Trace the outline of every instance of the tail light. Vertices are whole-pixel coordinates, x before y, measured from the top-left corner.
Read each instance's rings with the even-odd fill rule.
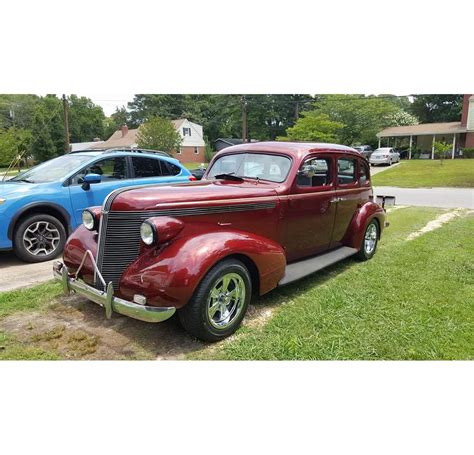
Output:
[[[193,175],[192,175],[188,177],[189,181],[195,181],[198,179]]]

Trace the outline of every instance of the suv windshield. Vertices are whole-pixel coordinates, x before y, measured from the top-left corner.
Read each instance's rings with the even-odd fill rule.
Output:
[[[10,181],[23,181],[31,183],[40,183],[57,181],[64,177],[91,159],[90,155],[71,154],[58,157],[41,164],[10,179]]]
[[[291,164],[291,159],[285,156],[260,153],[243,153],[224,155],[216,160],[209,172],[207,178],[212,178],[221,174],[229,174],[236,177],[260,179],[280,183],[285,180],[289,172]]]

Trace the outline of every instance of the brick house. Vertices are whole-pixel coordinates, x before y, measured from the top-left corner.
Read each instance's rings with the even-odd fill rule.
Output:
[[[453,144],[452,145],[451,157],[454,158],[464,148],[470,148],[474,147],[474,95],[465,94],[463,100],[463,104],[461,117],[460,121],[456,122],[420,124],[414,125],[387,128],[376,134],[379,140],[379,147],[384,146],[391,146],[396,147],[407,140],[409,145],[408,152],[408,158],[411,159],[412,148],[415,146],[428,157],[434,159],[434,144],[436,140]]]
[[[186,119],[179,119],[175,120],[170,120],[182,138],[181,149],[174,152],[174,156],[182,162],[196,162],[200,163],[205,161],[205,143],[203,137],[203,127]],[[130,129],[124,124],[121,128],[116,131],[105,141],[93,147],[99,149],[121,147],[129,147],[133,148],[138,146],[137,141],[137,137],[138,129]]]

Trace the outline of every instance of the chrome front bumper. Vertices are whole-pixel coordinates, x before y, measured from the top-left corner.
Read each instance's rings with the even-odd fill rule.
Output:
[[[84,260],[75,275],[71,276],[66,266],[58,260],[53,263],[53,273],[55,278],[62,282],[64,292],[68,295],[73,291],[81,295],[105,308],[106,319],[110,319],[113,311],[132,318],[147,322],[161,322],[170,318],[176,311],[176,307],[156,307],[137,304],[114,296],[114,291],[112,283],[108,283],[106,287],[106,291],[101,291],[87,284],[78,278],[78,274],[84,262]],[[93,264],[96,269],[96,273],[100,274],[94,260]],[[85,258],[88,252],[83,256]]]

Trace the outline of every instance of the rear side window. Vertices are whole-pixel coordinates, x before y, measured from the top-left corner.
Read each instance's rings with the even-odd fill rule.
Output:
[[[369,168],[365,162],[360,162],[360,178],[359,176],[360,184],[362,185],[366,184],[370,181],[370,177]]]
[[[159,177],[163,175],[161,160],[157,159],[140,157],[136,157],[132,157],[132,161],[134,172],[136,178]]]
[[[164,177],[165,176],[174,176],[180,174],[181,170],[182,169],[178,166],[172,163],[165,161],[161,161],[162,168]]]
[[[303,187],[322,187],[331,185],[331,174],[330,170],[331,166],[331,160],[328,158],[313,158],[304,162],[298,172],[297,177],[297,185]]]
[[[337,160],[338,182],[340,184],[351,184],[357,181],[356,174],[356,160],[349,158],[341,158]]]

